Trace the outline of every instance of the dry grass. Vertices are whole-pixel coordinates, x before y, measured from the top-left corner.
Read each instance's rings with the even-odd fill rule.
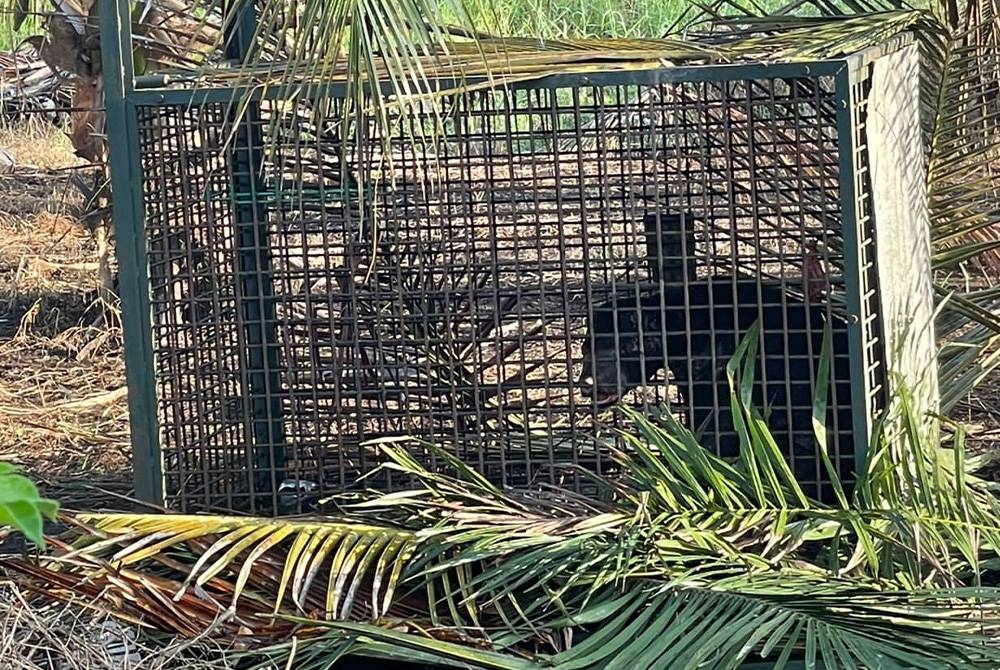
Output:
[[[13,237],[4,237],[1,248],[7,256],[17,251],[19,244],[24,251],[44,251],[60,257],[79,256],[87,245],[89,236],[83,229],[75,225],[82,203],[82,196],[69,184],[69,171],[42,171],[18,167],[13,174],[0,175],[0,224],[15,233]]]
[[[94,483],[126,493],[131,476],[127,409],[119,329],[106,324],[92,297],[97,284],[95,247],[91,234],[75,223],[82,207],[82,197],[69,180],[77,161],[60,131],[33,127],[18,131],[0,130],[0,146],[21,147],[31,162],[50,169],[36,169],[18,165],[13,174],[0,176],[0,459],[22,463],[47,493],[57,491],[66,496],[60,501],[70,507],[89,507],[94,501],[94,490],[81,488]]]
[[[16,127],[0,126],[0,149],[4,149],[11,154],[20,169],[51,170],[81,165],[85,162],[74,155],[72,146],[68,138],[62,131],[40,120]]]
[[[90,329],[73,328],[54,338],[33,334],[29,325],[0,346],[0,458],[15,460],[31,457],[25,464],[38,475],[84,477],[124,470],[128,465],[127,411],[122,366],[116,347],[106,341],[98,350],[80,359],[81,353],[100,339],[86,339]],[[109,333],[95,333],[94,338],[109,338]]]
[[[59,131],[37,127],[18,130],[0,129],[0,146],[10,150],[18,161],[14,174],[0,175],[0,459],[22,464],[44,492],[69,509],[104,509],[127,506],[120,496],[130,493],[131,475],[128,421],[120,331],[99,319],[103,312],[90,303],[97,284],[95,246],[91,234],[76,224],[83,198],[70,182],[71,169],[79,163]],[[221,670],[231,667],[223,655],[203,642],[183,645],[174,640],[154,641],[89,609],[32,599],[10,583],[0,583],[0,667],[5,670],[122,670],[186,668],[193,670]],[[21,536],[12,535],[0,544],[0,553],[22,549]]]
[[[227,670],[234,667],[224,651],[207,640],[185,641],[152,639],[132,626],[78,604],[70,605],[30,597],[13,584],[0,582],[0,666],[5,670],[171,670],[183,668],[187,670]]]
[[[104,509],[127,506],[120,496],[130,493],[131,475],[128,421],[120,331],[101,319],[103,312],[90,302],[97,283],[95,247],[91,234],[76,224],[83,199],[70,182],[72,168],[80,164],[58,130],[36,127],[18,130],[0,129],[0,146],[13,153],[17,162],[15,173],[0,176],[0,459],[22,464],[44,492],[70,509]],[[0,583],[0,666],[5,670],[166,670],[179,667],[194,670],[222,670],[232,667],[225,655],[205,642],[181,643],[176,640],[154,640],[83,606],[57,604],[29,597],[11,583]],[[0,545],[0,552],[21,549],[21,537],[12,535]]]

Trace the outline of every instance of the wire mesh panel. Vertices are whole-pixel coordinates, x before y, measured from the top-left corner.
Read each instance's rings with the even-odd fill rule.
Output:
[[[233,207],[225,198],[231,192],[229,158],[218,151],[226,115],[213,108],[160,107],[139,110],[140,144],[156,150],[142,152],[143,183],[155,360],[153,374],[157,388],[160,435],[171,494],[180,496],[179,505],[187,508],[189,492],[207,496],[203,501],[218,505],[246,486],[231,476],[234,472],[248,471],[252,463],[242,446],[252,443],[244,417],[250,413],[250,399],[244,394],[247,367],[243,355],[245,336],[237,323],[239,311],[238,270],[234,262],[235,232]]]
[[[413,111],[396,118],[389,152],[362,119],[345,133],[319,100],[263,101],[237,118],[228,104],[139,106],[158,405],[167,496],[179,508],[280,509],[285,493],[303,489],[315,495],[347,487],[379,461],[372,439],[414,436],[444,447],[501,484],[557,483],[581,488],[580,468],[604,474],[612,467],[603,444],[621,426],[616,401],[644,408],[666,403],[707,447],[728,458],[737,453],[726,365],[753,324],[758,323],[754,400],[806,488],[823,493],[824,476],[812,423],[814,399],[826,404],[827,449],[848,483],[868,433],[867,417],[883,404],[884,372],[865,150],[863,77],[850,91],[837,76],[774,77],[764,67],[739,67],[722,79],[709,68],[621,73],[555,77],[510,90],[473,92],[449,98],[442,108]],[[820,353],[829,332],[829,392]],[[439,467],[433,451],[411,445],[430,467]],[[399,486],[386,472],[365,485]],[[864,357],[852,364],[852,346]]]

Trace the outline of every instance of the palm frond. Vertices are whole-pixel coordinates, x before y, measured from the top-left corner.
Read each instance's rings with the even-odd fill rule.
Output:
[[[1000,85],[1000,39],[1000,18],[987,2],[985,6],[969,2],[962,22],[954,23],[958,17],[957,2],[948,12],[950,27],[923,31],[921,45],[925,65],[922,90],[925,127],[928,144],[927,185],[939,296],[949,295],[954,286],[949,276],[956,270],[979,270],[986,278],[1000,270],[1000,191],[997,186],[996,162],[1000,156],[1000,103],[994,93]],[[997,315],[1000,303],[996,295],[973,288],[963,296],[950,295],[937,321],[937,334],[940,345],[940,373],[943,411],[948,411],[1000,364]]]
[[[393,661],[410,664],[425,664],[432,667],[459,668],[466,670],[540,670],[543,665],[521,655],[505,654],[474,645],[459,636],[454,639],[436,639],[413,621],[396,621],[387,626],[341,621],[320,622],[317,634],[309,638],[273,645],[263,650],[255,650],[242,655],[253,663],[249,670],[270,670],[277,667],[294,667],[300,670],[327,670],[341,658],[352,655],[380,661]],[[317,628],[315,622],[292,618],[289,622]]]
[[[634,447],[615,454],[627,479],[607,482],[616,497],[606,512],[543,501],[499,489],[451,457],[454,475],[428,471],[399,443],[381,444],[390,468],[411,475],[418,485],[408,491],[343,498],[341,520],[327,521],[132,515],[84,515],[74,544],[53,541],[59,552],[38,562],[4,560],[34,590],[65,600],[83,595],[123,617],[153,628],[194,636],[205,629],[257,644],[298,636],[297,653],[317,662],[323,653],[417,658],[468,667],[596,667],[620,658],[640,665],[704,660],[711,667],[729,667],[755,653],[775,660],[814,655],[835,667],[858,667],[881,657],[907,667],[945,667],[957,658],[968,667],[992,667],[995,648],[984,646],[978,632],[993,627],[1000,593],[960,590],[998,557],[997,502],[977,483],[964,479],[960,439],[952,461],[922,449],[919,421],[904,394],[899,407],[912,422],[890,440],[880,433],[852,506],[846,510],[788,496],[789,482],[755,473],[776,451],[763,422],[751,431],[745,423],[747,456],[731,464],[700,451],[691,435],[665,414],[636,420]],[[735,406],[750,422],[760,414],[742,405],[745,379],[734,380]],[[567,649],[569,627],[586,638]],[[287,646],[268,649],[272,660],[292,651]],[[731,367],[751,372],[742,358]]]
[[[760,657],[783,669],[791,658],[802,657],[808,666],[818,661],[826,668],[992,668],[1000,659],[1000,652],[983,633],[996,629],[996,607],[980,605],[983,601],[996,602],[998,594],[990,589],[961,589],[920,593],[866,592],[850,585],[815,579],[780,578],[708,588],[679,585],[659,587],[652,583],[626,594],[610,594],[557,624],[559,630],[575,627],[577,643],[556,654],[523,657],[459,645],[446,640],[434,640],[400,622],[393,631],[369,625],[334,622],[320,624],[321,633],[310,639],[267,649],[267,662],[281,667],[294,654],[298,666],[307,670],[323,667],[341,654],[354,653],[368,658],[433,662],[446,667],[523,669],[548,667],[557,669],[682,667],[733,668]]]
[[[715,0],[711,2],[700,1],[691,3],[691,10],[676,23],[670,34],[683,34],[702,39],[712,40],[721,35],[744,35],[751,32],[765,33],[790,27],[800,27],[842,18],[916,9],[910,3],[894,0],[798,0],[776,7],[765,7],[760,3],[749,0]]]
[[[998,28],[1000,17],[995,16],[985,25],[970,25],[952,36],[937,54],[942,67],[936,93],[927,181],[939,268],[946,269],[967,260],[969,255],[946,256],[942,253],[959,245],[979,251],[979,260],[994,270],[1000,266],[996,231],[1000,224],[1000,198],[994,164],[1000,154],[1000,142],[997,138],[1000,107],[994,92],[1000,83],[1000,65],[996,64],[1000,45],[990,43],[982,35]]]
[[[703,36],[698,40],[676,37],[633,39],[544,40],[510,37],[494,37],[469,27],[443,29],[426,24],[412,35],[413,47],[353,53],[355,41],[379,43],[383,32],[408,23],[386,14],[367,26],[372,36],[354,34],[358,27],[344,23],[355,13],[327,15],[330,10],[317,5],[309,15],[317,24],[315,40],[329,45],[328,51],[295,53],[276,60],[260,50],[247,55],[242,62],[220,70],[210,63],[197,70],[199,86],[265,86],[293,92],[303,86],[345,82],[355,86],[378,81],[388,84],[388,93],[365,98],[371,104],[380,104],[380,97],[402,100],[434,94],[439,97],[463,91],[485,79],[489,88],[557,73],[615,69],[629,70],[719,62],[798,61],[840,57],[875,45],[926,20],[924,11],[900,9],[864,14],[806,19],[789,15],[786,20],[765,26]],[[456,38],[456,31],[469,37]],[[175,80],[182,78],[182,73],[174,73]]]
[[[813,578],[783,577],[704,588],[679,585],[636,593],[588,639],[551,659],[553,668],[615,668],[690,667],[735,668],[752,656],[761,656],[782,669],[795,652],[803,653],[808,668],[818,661],[828,668],[869,667],[902,667],[934,669],[945,667],[990,667],[999,652],[979,636],[970,614],[993,616],[973,605],[963,613],[950,596],[978,597],[986,591],[923,594],[903,593],[867,593],[848,585]],[[930,621],[939,622],[940,628],[930,629]]]
[[[210,627],[218,617],[232,618],[257,631],[271,631],[270,613],[307,614],[311,616],[376,619],[389,613],[402,574],[418,541],[413,532],[355,523],[173,515],[82,515],[77,516],[78,543],[72,546],[56,540],[59,552],[36,567],[15,559],[7,565],[31,573],[47,594],[70,600],[79,588],[116,601],[124,612],[137,619],[152,615],[160,628],[183,634]],[[262,610],[260,593],[272,594]]]

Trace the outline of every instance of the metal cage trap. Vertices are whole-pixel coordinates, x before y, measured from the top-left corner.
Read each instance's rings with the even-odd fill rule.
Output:
[[[759,323],[756,401],[806,489],[823,496],[824,477],[811,421],[824,333],[829,328],[831,349],[826,416],[829,455],[848,484],[864,458],[875,414],[886,407],[891,355],[890,315],[930,304],[930,290],[897,271],[888,282],[885,256],[908,244],[910,265],[928,264],[925,211],[905,221],[876,219],[877,198],[914,179],[920,165],[873,160],[870,104],[895,102],[899,112],[878,122],[906,134],[916,132],[915,85],[900,93],[897,79],[878,72],[916,67],[916,49],[903,34],[880,47],[842,59],[809,63],[713,65],[551,76],[507,88],[454,94],[439,108],[400,115],[389,153],[361,116],[350,130],[314,121],[334,92],[291,101],[258,95],[244,114],[233,115],[230,90],[128,89],[123,108],[136,140],[117,155],[131,157],[134,188],[119,198],[133,206],[117,223],[123,286],[135,273],[139,288],[126,312],[138,492],[182,510],[293,511],[298,497],[340,491],[377,465],[374,438],[414,436],[443,446],[493,480],[510,486],[546,482],[581,488],[580,468],[604,474],[613,466],[601,444],[622,421],[611,405],[615,400],[646,408],[666,402],[707,447],[726,457],[737,450],[725,366],[753,322]],[[414,142],[412,129],[444,124],[434,141]],[[365,485],[391,488],[402,484],[385,473]],[[419,452],[430,468],[439,466],[431,452]]]

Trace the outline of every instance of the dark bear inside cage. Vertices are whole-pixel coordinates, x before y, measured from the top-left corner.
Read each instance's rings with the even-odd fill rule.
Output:
[[[824,401],[827,451],[848,485],[870,434],[872,414],[885,405],[886,365],[865,127],[871,76],[867,61],[776,66],[685,67],[555,76],[517,86],[452,95],[435,110],[411,110],[395,118],[388,146],[360,118],[344,150],[342,129],[317,110],[330,100],[300,98],[293,103],[263,97],[237,118],[226,94],[193,105],[161,101],[138,106],[158,428],[165,499],[180,509],[284,510],[302,507],[297,494],[313,498],[348,488],[380,461],[372,439],[412,436],[439,444],[499,484],[585,486],[579,469],[605,474],[615,467],[602,446],[623,423],[613,405],[668,406],[706,447],[727,458],[737,453],[726,365],[753,324],[758,324],[755,403],[807,492],[824,496],[825,476],[813,424],[814,398]],[[395,488],[403,484],[385,472],[364,485]],[[826,374],[820,354],[827,331],[831,353]],[[439,466],[432,452],[419,453],[429,467]]]

